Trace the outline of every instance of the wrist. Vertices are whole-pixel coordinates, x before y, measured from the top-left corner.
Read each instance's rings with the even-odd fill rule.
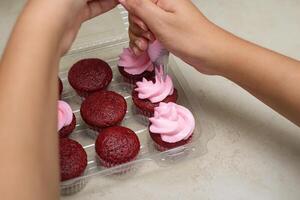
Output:
[[[231,71],[235,67],[240,47],[241,39],[224,30],[213,23],[208,21],[208,22],[205,26],[201,26],[201,37],[198,36],[199,39],[198,44],[198,52],[203,52],[198,55],[198,60],[201,61],[200,66],[203,66],[211,74],[223,76],[228,77]]]

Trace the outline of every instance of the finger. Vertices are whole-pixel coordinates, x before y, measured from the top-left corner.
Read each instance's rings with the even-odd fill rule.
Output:
[[[147,31],[149,30],[145,23],[139,18],[138,17],[133,15],[129,15],[129,21],[130,25],[135,25],[139,26],[142,30]]]
[[[141,27],[131,21],[130,23],[129,30],[131,32],[137,36],[146,38],[147,39],[152,42],[153,40],[154,42],[155,38],[153,34],[154,33],[152,33],[148,30],[149,31],[145,31],[140,28]]]
[[[85,16],[84,21],[88,20],[95,17],[112,9],[118,4],[118,0],[89,0],[87,3],[87,4],[84,11],[85,12]]]
[[[139,56],[143,54],[143,51],[139,50],[137,46],[136,48],[136,45],[133,43],[131,41],[129,45],[131,49],[136,56]]]
[[[134,35],[132,32],[129,32],[129,35],[130,41],[132,45],[137,47],[138,49],[142,51],[146,51],[148,47],[148,42],[145,38]]]
[[[150,31],[145,31],[140,28],[140,27],[135,24],[130,24],[129,28],[129,32],[131,32],[135,34],[136,35],[141,37],[143,33],[146,33]]]
[[[157,27],[157,22],[158,24],[159,20],[165,17],[165,11],[160,8],[154,3],[150,0],[119,0],[120,3],[131,13],[136,16],[137,16],[149,26],[150,28],[151,29],[155,27]]]

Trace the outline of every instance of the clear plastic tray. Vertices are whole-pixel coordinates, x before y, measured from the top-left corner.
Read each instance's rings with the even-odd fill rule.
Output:
[[[205,154],[207,151],[207,144],[212,135],[201,131],[201,119],[198,112],[198,105],[194,102],[196,98],[191,91],[187,83],[173,58],[171,57],[168,69],[168,72],[173,79],[174,84],[178,92],[179,97],[177,103],[189,108],[193,112],[196,122],[196,128],[191,142],[183,146],[163,152],[156,150],[148,132],[148,124],[147,119],[137,113],[131,99],[131,95],[132,85],[125,83],[118,71],[117,66],[118,57],[124,47],[128,47],[127,33],[123,38],[121,30],[112,40],[100,41],[92,44],[79,39],[72,51],[61,60],[60,67],[60,78],[63,80],[64,90],[61,98],[70,104],[77,118],[77,125],[75,130],[70,137],[82,144],[88,156],[88,165],[83,175],[79,177],[61,183],[61,193],[65,195],[72,194],[79,191],[86,186],[84,191],[88,192],[90,186],[91,191],[96,190],[89,183],[92,179],[100,179],[108,176],[113,177],[117,176],[125,178],[133,175],[132,168],[137,170],[144,165],[151,166],[149,170],[171,165],[177,162],[182,161]],[[128,104],[128,108],[124,121],[120,124],[131,129],[138,135],[141,145],[141,150],[136,160],[122,165],[111,168],[104,168],[98,164],[94,146],[95,140],[95,132],[89,129],[82,120],[80,114],[80,109],[81,99],[70,86],[67,80],[67,74],[69,69],[74,63],[83,58],[99,58],[105,60],[112,67],[113,73],[113,79],[107,90],[112,90],[124,96]],[[125,16],[121,17],[124,34],[126,31],[126,13],[123,13]],[[77,47],[80,44],[85,44],[88,46],[81,48]],[[123,171],[131,171],[124,174]]]

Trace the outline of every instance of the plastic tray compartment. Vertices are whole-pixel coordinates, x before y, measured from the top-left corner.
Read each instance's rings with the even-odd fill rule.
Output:
[[[179,96],[178,103],[188,108],[193,112],[196,122],[196,128],[193,137],[192,142],[183,146],[163,152],[160,152],[155,149],[152,141],[149,135],[148,128],[148,124],[145,118],[135,112],[135,107],[132,102],[131,95],[132,85],[125,83],[118,71],[117,67],[118,55],[122,52],[122,48],[128,46],[127,42],[118,41],[114,44],[96,46],[87,50],[69,54],[62,59],[60,76],[63,81],[64,87],[62,98],[70,104],[77,118],[77,127],[70,137],[82,144],[88,155],[88,165],[83,175],[77,178],[67,181],[61,183],[61,190],[62,194],[70,194],[78,191],[93,177],[107,176],[117,174],[126,170],[134,168],[150,161],[155,163],[159,167],[168,165],[175,162],[202,155],[206,152],[206,146],[209,139],[209,135],[205,135],[201,131],[200,119],[197,112],[197,106],[192,102],[195,98],[178,68],[174,60],[171,57],[168,71],[173,79],[174,84],[178,91]],[[104,168],[98,164],[94,147],[95,139],[95,132],[87,128],[80,115],[80,109],[81,99],[70,86],[67,80],[68,69],[77,61],[84,58],[101,58],[108,62],[112,68],[113,72],[113,80],[107,90],[113,90],[124,96],[128,105],[128,111],[121,125],[132,129],[139,137],[141,145],[141,150],[136,160],[122,165],[111,168]]]
[[[117,67],[118,57],[124,47],[128,47],[128,35],[127,37],[128,21],[127,13],[120,5],[116,9],[85,24],[84,25],[70,52],[61,60],[60,67],[60,78],[63,80],[64,90],[61,98],[70,104],[77,118],[77,125],[75,130],[70,137],[82,144],[88,156],[88,165],[83,175],[79,177],[61,183],[61,194],[66,195],[73,194],[85,188],[79,195],[90,195],[99,191],[99,187],[104,181],[106,185],[111,181],[119,181],[137,174],[145,173],[154,170],[158,170],[162,167],[170,166],[175,163],[203,155],[207,152],[207,143],[214,135],[201,131],[201,124],[198,112],[199,108],[195,100],[196,98],[191,91],[186,81],[173,58],[171,56],[168,68],[168,72],[172,78],[175,86],[178,91],[179,98],[177,103],[189,108],[193,112],[196,122],[196,128],[191,142],[183,146],[163,152],[157,151],[149,135],[147,119],[137,113],[131,99],[131,93],[133,86],[124,82],[122,77],[119,73]],[[113,79],[108,88],[124,96],[127,102],[128,108],[126,115],[121,125],[130,128],[138,135],[141,145],[141,149],[137,159],[131,162],[111,168],[103,168],[97,161],[94,144],[96,133],[88,128],[82,120],[80,114],[80,107],[82,100],[70,86],[67,80],[67,74],[70,67],[79,60],[86,58],[99,58],[105,60],[112,67],[113,73]],[[131,171],[127,173],[122,173],[125,171]]]

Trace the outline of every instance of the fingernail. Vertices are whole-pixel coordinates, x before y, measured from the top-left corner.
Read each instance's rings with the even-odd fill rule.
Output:
[[[145,32],[145,37],[149,40],[151,41],[151,35],[148,31],[146,34]]]
[[[132,49],[135,55],[138,55],[139,51],[136,47],[133,47]]]
[[[142,42],[140,40],[136,40],[135,43],[139,49],[143,49],[142,46],[143,48]]]
[[[148,31],[147,27],[145,26],[147,25],[141,24],[139,25],[142,30],[147,31]]]

